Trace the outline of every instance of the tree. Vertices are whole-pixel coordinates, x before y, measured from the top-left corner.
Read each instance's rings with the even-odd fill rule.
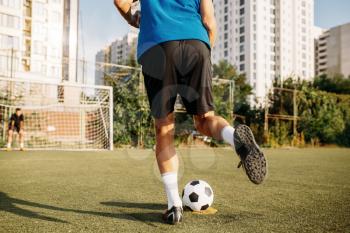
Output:
[[[306,140],[319,139],[323,143],[336,143],[338,136],[344,132],[345,128],[345,119],[346,117],[343,113],[342,109],[339,104],[338,96],[328,93],[310,89],[308,90],[304,90],[300,96],[299,110],[301,113],[300,130],[304,132]]]
[[[114,107],[113,111],[114,117],[114,142],[116,146],[125,145],[151,147],[154,145],[154,137],[153,122],[148,105],[145,94],[143,91],[143,84],[140,79],[140,73],[139,66],[135,60],[135,56],[131,54],[126,65],[135,69],[116,68],[112,75],[105,75],[106,84],[113,87]],[[143,144],[139,144],[142,137]]]
[[[226,61],[222,60],[217,64],[213,64],[213,76],[220,79],[233,80],[234,82],[234,110],[232,106],[227,106],[227,103],[223,103],[222,100],[228,99],[229,95],[229,88],[225,84],[212,87],[214,90],[214,96],[215,96],[214,100],[216,109],[219,114],[225,116],[233,110],[235,114],[246,115],[250,109],[248,101],[248,97],[252,94],[252,88],[247,82],[245,74],[238,74],[234,66],[233,66]]]
[[[316,89],[324,91],[329,92],[340,94],[350,94],[350,77],[347,78],[342,75],[335,75],[332,77],[330,77],[325,74],[315,78],[313,85]]]
[[[350,140],[346,140],[347,136],[344,135],[347,129],[350,118],[350,96],[334,94],[316,89],[314,82],[297,79],[289,78],[283,82],[283,87],[291,90],[295,89],[298,90],[297,99],[297,103],[298,115],[300,118],[298,126],[298,132],[303,133],[307,142],[314,140],[325,144],[336,143],[344,145],[350,144]],[[268,112],[275,114],[293,115],[293,94],[290,92],[284,92],[277,90],[269,96],[271,105]],[[270,128],[270,133],[279,144],[284,144],[293,139],[292,135],[293,133],[290,122],[277,120],[274,126]],[[281,85],[279,80],[275,80],[274,85],[276,87],[280,87]]]

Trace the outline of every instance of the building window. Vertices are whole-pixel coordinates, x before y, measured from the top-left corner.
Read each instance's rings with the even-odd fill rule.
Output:
[[[245,37],[244,36],[240,36],[240,43],[246,42],[245,41]]]
[[[14,16],[6,14],[4,14],[0,13],[0,26],[5,27],[17,29],[19,29],[20,25],[20,22],[19,17]]]
[[[241,17],[240,19],[240,23],[241,25],[244,24],[244,17]]]
[[[244,15],[245,11],[244,7],[243,9],[242,7],[240,10],[240,15]]]
[[[245,28],[244,27],[240,27],[240,34],[244,33],[245,32]]]
[[[240,66],[240,70],[242,73],[245,69],[245,66],[246,65],[242,64]]]
[[[0,34],[0,47],[3,49],[11,49],[11,48],[15,49],[19,49],[19,38],[17,37],[5,35]]]
[[[244,45],[240,45],[240,53],[243,53],[244,51]]]
[[[240,60],[242,63],[245,59],[245,55],[240,55]]]
[[[4,6],[9,8],[20,9],[21,5],[21,0],[0,0],[0,6]]]
[[[245,4],[245,0],[240,0],[240,6],[244,5]]]

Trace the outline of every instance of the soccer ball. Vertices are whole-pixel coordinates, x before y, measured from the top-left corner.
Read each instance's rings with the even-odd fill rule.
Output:
[[[199,211],[208,209],[212,204],[213,202],[214,194],[212,189],[209,184],[204,181],[200,180],[196,180],[189,182],[185,187],[182,194],[183,204],[186,207],[193,211]]]

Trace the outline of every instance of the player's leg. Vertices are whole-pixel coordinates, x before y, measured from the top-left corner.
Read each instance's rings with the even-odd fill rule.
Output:
[[[202,42],[197,40],[184,41],[182,56],[183,58],[177,66],[183,69],[179,72],[184,74],[183,82],[179,91],[184,104],[188,113],[194,116],[195,125],[199,132],[207,136],[209,136],[219,140],[224,140],[233,146],[233,136],[234,130],[224,118],[214,115],[214,107],[212,93],[212,88],[211,84],[212,80],[212,67],[210,58],[211,56],[210,51],[206,45]]]
[[[10,150],[11,150],[12,143],[13,139],[13,131],[14,130],[10,129],[8,131],[8,138],[7,149]]]
[[[180,94],[188,112],[194,116],[195,121],[198,131],[207,136],[213,137],[219,140],[223,139],[226,142],[235,147],[236,152],[240,158],[241,161],[239,166],[243,165],[245,171],[250,180],[256,184],[261,184],[266,175],[266,161],[262,152],[256,143],[250,128],[244,125],[237,126],[235,130],[224,119],[213,114],[214,108],[212,93],[212,70],[210,58],[210,52],[203,42],[192,40],[184,42],[182,54],[182,58],[178,67],[183,68],[180,72],[184,75],[183,83],[184,89],[180,90]]]
[[[178,160],[175,149],[174,144],[174,114],[170,113],[167,117],[159,119],[155,119],[156,143],[156,156],[159,169],[160,173],[163,174],[173,172],[177,172],[178,168]]]
[[[234,146],[233,134],[234,134],[234,128],[231,126],[229,124],[225,119],[219,116],[215,116],[215,115],[214,111],[211,111],[207,113],[202,115],[197,115],[193,116],[196,129],[202,134],[206,136],[212,137],[218,140],[224,140],[224,141],[232,146]]]
[[[165,118],[155,120],[156,136],[156,156],[159,169],[162,176],[163,181],[168,200],[168,210],[175,206],[176,207],[182,207],[182,202],[178,190],[178,183],[177,179],[179,164],[178,157],[175,150],[174,141],[174,114],[172,113]]]
[[[253,134],[251,130],[248,126],[244,125],[239,125],[235,129],[228,124],[222,117],[214,116],[213,112],[206,113],[208,114],[194,116],[195,124],[198,131],[204,135],[213,137],[218,140],[223,140],[228,143],[234,147],[241,160],[239,167],[243,165],[245,171],[248,177],[253,183],[258,184],[262,183],[267,173],[266,162],[264,155],[256,143]]]
[[[21,150],[23,151],[24,149],[24,131],[22,128],[21,131],[20,129],[18,133],[19,135],[20,149]]]
[[[156,155],[157,161],[164,185],[168,201],[168,208],[163,218],[167,223],[176,224],[182,220],[182,202],[178,190],[178,157],[175,150],[174,143],[174,106],[176,99],[176,73],[173,62],[172,54],[179,46],[179,42],[173,41],[156,46],[145,52],[139,60],[142,65],[143,73],[145,80],[145,84],[152,114],[155,119],[156,139]]]

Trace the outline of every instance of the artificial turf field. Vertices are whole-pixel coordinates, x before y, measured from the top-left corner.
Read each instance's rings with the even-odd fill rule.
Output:
[[[180,188],[193,179],[203,179],[211,185],[214,191],[214,207],[218,209],[218,213],[214,215],[195,215],[189,212],[185,212],[183,224],[171,226],[162,223],[161,214],[166,207],[163,186],[160,181],[153,154],[151,150],[117,150],[113,152],[8,152],[0,151],[0,232],[177,232],[344,232],[350,232],[350,149],[288,149],[265,150],[269,164],[269,177],[263,185],[257,186],[250,183],[241,169],[236,169],[238,161],[230,149],[200,149],[182,149],[178,151],[181,157]]]

